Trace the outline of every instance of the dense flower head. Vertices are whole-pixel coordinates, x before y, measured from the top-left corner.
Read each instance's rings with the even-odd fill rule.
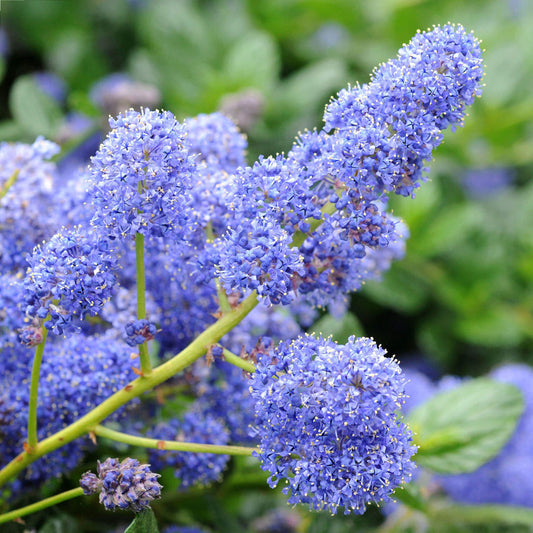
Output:
[[[96,227],[105,228],[110,236],[125,239],[139,233],[156,237],[165,237],[182,241],[190,230],[193,223],[190,191],[193,185],[194,162],[186,145],[186,130],[170,112],[152,111],[145,109],[139,112],[130,110],[109,121],[112,129],[91,161],[91,181],[89,189],[94,211],[92,223]]]
[[[73,334],[65,339],[51,338],[47,344],[40,372],[39,399],[37,408],[38,438],[42,440],[77,420],[135,378],[130,357],[131,349],[121,341],[108,336],[87,336],[79,334]],[[19,454],[27,434],[29,395],[28,376],[31,370],[33,351],[17,343],[3,349],[0,361],[0,392],[7,405],[12,408],[10,422],[0,443],[0,455],[9,461]],[[78,439],[32,463],[11,487],[16,494],[29,487],[34,487],[48,479],[56,477],[76,467],[83,458],[89,440]],[[121,420],[128,411],[122,408],[112,415],[111,420]]]
[[[26,309],[27,316],[42,321],[49,315],[48,319],[44,322],[45,327],[57,334],[62,334],[65,329],[73,328],[73,318],[83,319],[87,315],[95,315],[100,312],[104,304],[113,294],[116,281],[115,271],[118,267],[118,257],[109,240],[89,229],[78,226],[69,230],[65,228],[61,230],[42,246],[36,247],[32,255],[28,257],[29,267],[24,281]]]
[[[149,459],[156,470],[161,470],[166,467],[174,467],[174,474],[180,481],[180,487],[185,489],[195,485],[208,485],[220,479],[230,456],[210,453],[196,453],[165,450],[149,450]],[[197,408],[193,408],[185,414],[181,420],[176,418],[160,423],[148,432],[148,436],[162,440],[168,440],[190,442],[202,444],[215,444],[224,445],[229,442],[229,433],[222,423],[214,416]]]
[[[191,152],[195,154],[198,167],[212,172],[220,171],[232,173],[239,167],[246,165],[245,156],[247,145],[246,137],[240,133],[235,124],[227,117],[218,112],[210,114],[201,114],[186,120],[184,124],[187,135],[187,143]]]
[[[0,265],[4,271],[14,271],[25,267],[25,257],[39,242],[50,237],[59,225],[56,209],[60,204],[55,197],[55,185],[57,178],[57,166],[48,160],[58,152],[60,148],[55,144],[40,137],[32,144],[0,142]]]
[[[348,186],[378,194],[382,191],[394,191],[405,196],[410,195],[423,178],[424,162],[430,159],[432,151],[442,140],[441,130],[463,124],[465,107],[473,103],[475,97],[481,94],[480,82],[483,75],[483,66],[479,41],[459,25],[446,25],[418,34],[398,52],[398,56],[376,69],[369,84],[342,90],[325,111],[325,130],[335,130],[337,158],[343,168],[339,176]]]
[[[120,462],[115,458],[108,458],[102,463],[98,462],[97,470],[98,475],[88,472],[82,476],[80,483],[85,495],[99,494],[99,500],[107,510],[129,509],[135,512],[139,512],[149,507],[150,502],[161,497],[161,486],[157,480],[161,475],[151,472],[149,464],[141,464],[135,459],[127,458]]]
[[[287,304],[294,300],[295,294],[292,280],[295,275],[303,272],[298,249],[291,246],[292,239],[289,233],[274,220],[269,217],[251,219],[248,224],[244,224],[239,228],[229,230],[224,240],[220,244],[221,253],[219,267],[219,275],[224,285],[230,292],[244,290],[254,290],[269,303],[276,304]]]
[[[416,449],[411,443],[411,433],[397,417],[396,412],[403,403],[404,380],[397,362],[384,356],[385,352],[370,339],[351,337],[346,345],[339,345],[328,339],[302,336],[291,342],[282,342],[273,354],[259,357],[256,373],[252,376],[251,391],[256,403],[256,423],[253,432],[261,439],[259,456],[263,469],[270,472],[269,483],[273,488],[279,482],[286,483],[283,492],[290,495],[289,503],[307,503],[312,510],[327,509],[334,513],[342,506],[345,513],[353,512],[362,514],[369,502],[389,501],[394,488],[409,481],[414,467],[410,459]]]

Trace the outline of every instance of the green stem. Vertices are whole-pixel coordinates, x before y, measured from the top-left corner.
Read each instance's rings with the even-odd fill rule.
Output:
[[[101,421],[134,398],[167,380],[191,364],[205,354],[209,346],[216,343],[228,332],[241,322],[246,315],[257,305],[257,294],[254,292],[239,305],[222,317],[203,332],[181,352],[168,361],[155,368],[149,376],[136,379],[114,394],[84,416],[62,430],[39,442],[30,454],[24,451],[16,457],[0,471],[0,486],[37,459],[61,447],[79,437],[92,431]]]
[[[146,319],[146,314],[145,289],[146,285],[145,276],[144,249],[144,235],[140,233],[136,233],[135,238],[136,262],[137,290],[137,319]],[[147,377],[152,371],[147,344],[146,341],[139,345],[139,352],[141,371],[141,377]]]
[[[190,452],[249,456],[258,449],[250,447],[232,446],[193,443],[187,442],[161,440],[150,438],[140,437],[113,430],[100,425],[98,425],[93,430],[96,435],[134,446],[138,446],[163,450],[169,450]]]
[[[31,378],[28,417],[28,439],[27,441],[29,454],[37,444],[37,411],[38,393],[40,370],[42,360],[47,337],[47,329],[43,325],[42,330],[42,339],[41,343],[37,345],[33,362]]]
[[[39,502],[0,515],[0,524],[7,522],[49,507],[74,498],[84,494],[82,487],[76,488],[42,500]]]
[[[20,170],[21,169],[16,169],[13,173],[8,179],[0,190],[0,200],[4,198],[5,194],[6,195],[10,188],[16,181],[18,177]]]
[[[253,374],[256,370],[254,364],[250,362],[243,359],[232,352],[221,346],[223,349],[223,355],[225,360],[233,365],[242,369]]]

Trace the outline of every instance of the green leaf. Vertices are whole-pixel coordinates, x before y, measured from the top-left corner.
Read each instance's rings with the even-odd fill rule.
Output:
[[[354,335],[357,337],[364,335],[362,326],[356,316],[351,313],[346,313],[340,320],[330,315],[326,315],[320,318],[311,328],[311,333],[316,335],[320,334],[325,337],[332,336],[333,340],[340,344],[345,344],[350,336]]]
[[[337,59],[326,59],[304,67],[292,74],[281,82],[275,94],[275,113],[280,114],[283,118],[288,115],[297,117],[316,110],[325,103],[331,94],[343,86],[348,76],[345,64]]]
[[[5,61],[1,56],[0,58],[0,81],[1,81],[5,72]]]
[[[413,411],[408,418],[408,422],[416,437],[416,443],[420,448],[415,460],[421,466],[438,473],[452,474],[472,472],[494,457],[506,443],[514,431],[524,407],[521,391],[512,385],[501,383],[485,378],[477,378],[436,396]]]
[[[477,205],[470,203],[454,205],[448,206],[437,213],[426,219],[426,225],[425,229],[412,244],[411,250],[415,253],[427,257],[431,257],[450,250],[455,247],[460,243],[468,239],[470,230],[479,225],[482,220],[482,212]]]
[[[470,316],[464,317],[457,325],[455,329],[458,336],[462,339],[475,344],[488,347],[501,347],[514,346],[520,342],[524,336],[524,332],[519,320],[520,316],[513,309],[506,305],[496,303],[490,306],[480,310]]]
[[[241,38],[229,51],[222,66],[222,71],[225,77],[235,83],[239,84],[243,87],[249,87],[264,88],[272,85],[277,78],[280,63],[278,50],[274,41],[268,34],[256,31],[249,33]]]
[[[16,123],[28,133],[35,136],[40,135],[48,137],[53,137],[62,120],[62,113],[57,103],[50,97],[41,91],[32,77],[28,75],[17,78],[11,90],[9,97],[9,107],[12,115]]]
[[[21,127],[21,126],[14,121],[10,120],[0,121],[0,141],[32,141],[33,138],[30,139],[25,132]]]
[[[132,522],[126,530],[125,533],[159,533],[156,519],[154,514],[151,508],[145,509],[147,510],[142,511],[137,514]]]

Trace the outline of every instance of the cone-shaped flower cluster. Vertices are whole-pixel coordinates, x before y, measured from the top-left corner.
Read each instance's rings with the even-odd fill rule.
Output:
[[[228,200],[235,210],[220,251],[218,275],[229,290],[254,290],[268,303],[290,304],[299,292],[314,305],[325,305],[332,299],[358,289],[363,281],[380,274],[369,270],[362,260],[371,251],[382,251],[392,243],[397,251],[402,247],[396,220],[385,211],[388,193],[409,196],[424,181],[427,162],[431,159],[433,150],[441,143],[444,128],[462,125],[466,109],[480,93],[483,67],[479,42],[461,26],[447,25],[417,35],[399,51],[398,56],[376,69],[369,84],[342,90],[328,106],[324,118],[326,127],[320,132],[304,132],[286,156],[262,159],[252,166],[239,171]],[[374,257],[373,266],[380,265],[379,258]]]

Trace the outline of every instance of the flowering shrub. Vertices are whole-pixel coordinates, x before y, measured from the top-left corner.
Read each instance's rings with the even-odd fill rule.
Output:
[[[450,399],[449,412],[463,410],[470,424],[431,415],[435,401],[406,421],[402,416],[405,381],[399,364],[371,339],[351,336],[344,343],[304,332],[320,307],[344,308],[349,294],[359,289],[366,280],[376,279],[405,253],[406,225],[388,210],[389,194],[411,197],[424,181],[434,149],[442,142],[444,129],[462,126],[467,109],[481,93],[483,66],[479,42],[460,25],[448,25],[417,34],[392,60],[377,67],[368,84],[343,89],[326,107],[323,130],[301,132],[289,152],[245,162],[246,139],[230,119],[217,112],[180,122],[168,111],[130,109],[109,120],[110,130],[85,171],[74,179],[65,178],[50,158],[57,148],[39,138],[34,145],[0,144],[0,194],[5,220],[20,220],[23,233],[2,231],[3,279],[0,296],[6,310],[0,317],[2,340],[0,414],[2,498],[10,506],[30,483],[38,484],[75,468],[89,452],[88,435],[99,450],[103,439],[141,448],[150,465],[130,457],[98,462],[98,474],[84,473],[79,487],[0,516],[2,523],[75,496],[97,494],[107,510],[129,509],[136,514],[131,530],[157,531],[149,503],[164,494],[166,476],[151,472],[169,470],[178,480],[176,491],[220,481],[231,455],[257,458],[271,488],[281,484],[290,504],[305,503],[312,510],[363,514],[369,505],[399,499],[419,510],[424,506],[408,487],[417,462],[438,472],[472,471],[496,454],[510,436],[523,408],[520,395],[513,386],[482,381]],[[490,391],[498,391],[492,415],[481,418],[473,399]],[[150,392],[165,381],[177,397],[175,403],[154,402]],[[55,208],[45,221],[37,206],[49,198]]]

